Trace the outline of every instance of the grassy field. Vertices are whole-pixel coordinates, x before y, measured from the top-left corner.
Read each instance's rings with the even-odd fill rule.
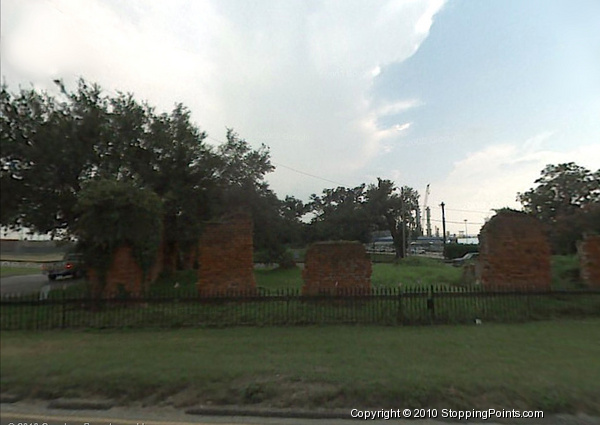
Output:
[[[373,262],[372,283],[374,287],[395,287],[399,284],[406,286],[437,285],[461,285],[462,269],[458,267],[452,267],[439,260],[421,257],[411,257],[397,262]],[[267,268],[254,271],[257,285],[266,289],[300,289],[303,284],[300,268],[287,269]],[[556,289],[579,289],[582,285],[579,275],[579,261],[577,256],[552,256],[552,286]],[[13,255],[9,257],[3,254],[2,261],[57,261],[61,259],[63,254],[36,255]],[[157,286],[171,286],[177,281],[184,285],[193,285],[196,278],[196,273],[192,271],[176,273],[175,277],[158,281]],[[0,267],[0,273],[1,277],[31,273],[18,267]],[[386,260],[392,260],[394,256],[386,256]]]
[[[441,285],[452,285],[459,284],[462,272],[460,268],[450,266],[437,260],[425,258],[411,258],[398,263],[376,263],[372,265],[372,287],[397,287],[400,283],[404,286]],[[302,271],[300,267],[290,269],[272,268],[256,269],[254,273],[257,286],[268,290],[299,289],[303,286]],[[197,281],[197,273],[193,271],[178,272],[172,277],[159,279],[154,286],[158,288],[171,288],[176,282],[182,287],[193,287]]]
[[[342,407],[389,408],[424,407],[541,409],[547,412],[575,412],[600,413],[600,343],[600,319],[588,320],[539,322],[516,325],[405,327],[377,327],[343,326],[323,327],[196,329],[167,331],[39,332],[2,332],[0,342],[1,391],[39,398],[70,397],[110,397],[124,403],[139,399],[151,404],[168,403],[183,406],[203,403],[222,404],[247,404],[282,407]]]
[[[578,255],[568,255],[562,256],[556,255],[551,258],[552,287],[556,289],[579,289],[583,287],[580,276],[580,265]]]
[[[373,263],[372,268],[372,287],[396,287],[400,284],[405,286],[440,285],[451,285],[460,284],[462,272],[460,268],[450,266],[434,259],[413,257],[396,263]],[[301,288],[303,284],[300,268],[293,269],[271,269],[257,270],[255,274],[257,285],[269,289]]]
[[[41,272],[40,268],[36,268],[14,267],[6,267],[2,266],[4,267],[0,267],[0,277],[5,277],[25,275],[40,274]]]
[[[0,261],[15,261],[38,262],[44,262],[59,261],[64,257],[64,252],[53,252],[55,253],[39,254],[23,254],[7,253],[3,253],[0,257]]]

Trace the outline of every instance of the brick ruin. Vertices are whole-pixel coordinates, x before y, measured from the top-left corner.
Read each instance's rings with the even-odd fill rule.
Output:
[[[342,242],[322,242],[311,245],[306,252],[305,267],[302,273],[304,282],[301,292],[305,295],[309,295],[347,291],[369,291],[371,287],[371,277],[372,267],[370,259],[363,245],[357,242]]]
[[[201,237],[198,252],[198,279],[197,288],[200,293],[220,292],[229,290],[240,291],[250,291],[256,289],[256,284],[254,276],[253,249],[253,226],[250,217],[242,214],[223,221],[207,223]]]
[[[600,288],[600,235],[586,235],[582,241],[578,245],[578,251],[580,262],[581,278],[586,285],[592,288]]]
[[[501,211],[483,226],[480,235],[480,253],[477,268],[477,279],[484,287],[493,288],[517,289],[522,288],[549,289],[551,284],[551,250],[542,224],[536,219],[524,213],[513,211]]]
[[[131,247],[123,244],[114,251],[112,261],[106,275],[106,283],[100,294],[107,297],[123,296],[134,297],[140,296],[144,287],[144,283],[147,284],[155,280],[159,273],[159,266],[161,262],[157,260],[144,281],[142,269],[132,256]],[[95,293],[99,295],[100,287],[97,272],[93,269],[88,271],[88,278]]]

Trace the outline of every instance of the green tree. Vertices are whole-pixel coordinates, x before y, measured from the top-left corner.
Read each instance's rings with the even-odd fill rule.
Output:
[[[556,165],[547,165],[541,173],[541,177],[536,180],[537,187],[533,188],[526,192],[517,194],[517,200],[522,203],[524,211],[534,215],[545,223],[553,223],[559,216],[571,214],[584,206],[600,202],[600,170],[594,172],[570,162]]]
[[[372,184],[368,186],[363,184],[354,188],[339,187],[335,189],[325,189],[321,196],[312,195],[307,210],[314,214],[311,224],[311,240],[356,240],[365,243],[370,241],[372,232],[378,230],[385,230],[389,231],[393,239],[397,257],[404,257],[409,238],[417,236],[419,226],[417,216],[419,195],[415,190],[407,186],[398,189],[391,180],[378,179],[377,185]]]
[[[314,215],[310,224],[310,240],[353,240],[365,243],[370,240],[371,222],[368,213],[364,207],[365,199],[365,185],[363,184],[354,188],[338,187],[334,189],[324,189],[321,196],[311,195],[310,200],[307,206],[307,211]]]
[[[216,160],[216,171],[215,212],[217,217],[239,212],[249,213],[252,217],[254,226],[254,245],[256,249],[266,251],[269,259],[275,262],[284,250],[279,232],[280,224],[280,217],[279,212],[280,202],[265,180],[266,174],[272,172],[275,168],[271,163],[269,149],[263,144],[257,149],[253,149],[247,140],[242,138],[232,129],[227,129],[226,142],[217,147],[215,152]]]
[[[99,159],[103,154],[96,141],[105,139],[106,119],[106,101],[101,98],[98,86],[89,86],[81,82],[77,92],[58,100],[44,93],[39,93],[32,89],[23,89],[16,95],[9,93],[6,86],[2,86],[1,105],[2,146],[0,158],[0,179],[2,183],[3,199],[9,200],[3,205],[2,224],[17,227],[27,226],[40,233],[66,231],[74,220],[74,208],[82,182],[89,178],[98,168]]]
[[[392,236],[397,258],[401,258],[405,257],[409,240],[418,237],[420,230],[418,217],[419,201],[419,195],[417,191],[407,186],[405,186],[398,190],[393,181],[378,178],[377,185],[370,184],[366,191],[366,206],[368,214],[372,221],[374,230],[388,230]]]
[[[197,240],[203,222],[210,214],[215,181],[216,163],[213,152],[203,143],[206,135],[191,123],[189,110],[178,104],[171,113],[158,115],[147,104],[137,102],[131,94],[105,95],[99,86],[80,80],[76,89],[70,93],[59,80],[61,95],[56,98],[29,88],[12,95],[4,84],[0,98],[2,146],[0,176],[2,187],[2,224],[17,227],[29,227],[38,232],[68,233],[76,219],[75,205],[83,184],[91,179],[103,178],[134,182],[141,187],[148,187],[159,195],[164,202],[164,220],[167,242]]]
[[[85,262],[98,273],[100,288],[93,288],[96,294],[101,293],[106,283],[106,273],[112,260],[114,250],[123,245],[131,247],[134,260],[140,265],[145,277],[155,261],[161,238],[162,214],[162,201],[153,191],[139,187],[132,183],[105,179],[87,181],[79,194],[76,206],[77,219],[73,226],[73,233],[77,236],[79,249],[84,254]]]
[[[584,233],[600,233],[600,170],[593,172],[572,162],[555,165],[548,165],[542,170],[541,175],[535,182],[537,186],[524,193],[519,193],[516,199],[522,203],[524,211],[533,215],[546,224],[553,251],[558,254],[568,254],[576,252],[576,242],[582,239]]]
[[[76,88],[70,92],[61,81],[56,81],[61,93],[56,97],[30,89],[22,89],[14,95],[3,84],[0,96],[0,130],[2,138],[2,149],[0,157],[0,182],[2,190],[1,223],[16,228],[26,227],[41,233],[51,232],[59,236],[69,236],[82,211],[76,207],[83,186],[89,181],[100,179],[128,182],[155,192],[162,201],[163,234],[167,258],[172,258],[193,247],[197,242],[205,220],[240,210],[251,212],[255,223],[255,245],[278,253],[285,238],[287,216],[282,203],[271,190],[265,180],[265,175],[274,169],[267,146],[254,149],[231,129],[227,130],[227,142],[215,148],[205,145],[206,134],[191,122],[190,111],[179,103],[170,113],[157,114],[148,104],[139,102],[129,93],[105,94],[99,86],[80,80]]]

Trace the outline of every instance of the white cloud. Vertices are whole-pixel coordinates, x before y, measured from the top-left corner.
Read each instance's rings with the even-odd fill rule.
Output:
[[[427,36],[433,17],[444,3],[439,0],[324,1],[313,3],[303,1],[267,2],[185,0],[138,2],[55,0],[23,2],[16,0],[2,0],[2,72],[10,85],[32,82],[37,86],[49,88],[53,79],[62,78],[71,85],[80,75],[110,90],[130,91],[161,109],[170,109],[176,101],[191,107],[195,121],[213,137],[223,140],[226,126],[232,126],[244,137],[256,144],[263,142],[271,146],[273,160],[336,180],[353,180],[357,172],[386,149],[380,142],[388,136],[376,124],[377,115],[368,99],[373,78],[387,65],[410,57]],[[269,178],[278,194],[295,193],[304,196],[315,189],[300,186],[295,175],[279,170]],[[413,106],[414,100],[387,106],[387,114],[397,113]],[[320,187],[321,183],[307,181],[307,185]]]
[[[417,99],[407,99],[405,100],[399,101],[392,103],[385,104],[377,108],[376,113],[379,116],[396,115],[407,111],[410,109],[423,105],[423,102]]]
[[[526,191],[535,186],[534,182],[539,176],[541,171],[546,165],[568,162],[574,162],[591,170],[600,169],[600,144],[594,144],[581,146],[564,151],[544,150],[542,143],[552,137],[553,132],[543,132],[521,143],[509,143],[491,146],[469,154],[461,160],[455,163],[450,173],[441,181],[431,182],[430,204],[435,210],[436,219],[440,214],[438,205],[444,201],[448,210],[446,214],[447,220],[457,222],[447,226],[453,233],[464,229],[463,222],[465,218],[470,222],[469,231],[477,231],[486,218],[494,214],[492,210],[504,207],[520,209],[521,205],[516,200],[517,193]],[[456,208],[462,211],[451,211]]]
[[[399,132],[402,131],[407,130],[411,125],[411,123],[405,123],[403,124],[397,124],[393,127],[395,131]]]

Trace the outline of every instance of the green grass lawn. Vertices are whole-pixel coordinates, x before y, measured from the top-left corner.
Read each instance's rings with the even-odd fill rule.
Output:
[[[404,286],[443,285],[456,285],[461,283],[462,269],[448,265],[438,260],[412,257],[397,263],[372,263],[372,287],[396,287],[400,284]],[[255,275],[258,286],[268,289],[300,289],[303,284],[301,268],[285,269],[256,269]]]
[[[423,407],[541,409],[547,412],[575,412],[600,413],[600,343],[600,319],[539,322],[515,325],[484,324],[479,326],[385,327],[363,327],[359,326],[247,328],[85,332],[77,331],[45,332],[2,332],[0,342],[0,371],[2,391],[29,397],[110,397],[125,403],[136,399],[151,403],[169,402],[179,406],[205,403],[222,404],[251,404],[281,407],[341,407],[390,408]]]
[[[42,269],[38,268],[12,267],[6,267],[2,266],[0,269],[0,277],[6,277],[23,275],[40,274]]]
[[[556,255],[551,257],[552,288],[557,289],[581,289],[584,285],[581,280],[580,273],[580,263],[577,255]]]
[[[27,254],[5,253],[2,254],[0,260],[3,261],[16,261],[39,262],[43,262],[60,261],[64,256],[64,252],[53,252],[55,253],[39,254]]]
[[[462,269],[450,266],[438,260],[413,257],[397,263],[373,263],[372,268],[372,287],[397,287],[400,282],[403,286],[442,285],[455,285],[460,283]],[[295,289],[299,290],[303,287],[302,271],[300,267],[290,268],[291,269],[273,268],[256,269],[254,273],[257,286],[269,290]],[[170,277],[162,277],[153,287],[163,289],[172,288],[176,281],[182,287],[194,287],[197,280],[197,273],[193,271],[181,271]]]

